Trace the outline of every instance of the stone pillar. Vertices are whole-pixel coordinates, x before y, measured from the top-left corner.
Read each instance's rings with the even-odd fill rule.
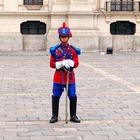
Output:
[[[96,5],[95,0],[91,0],[91,2],[90,2],[92,6],[92,11],[95,12],[96,10]]]
[[[111,0],[107,0],[106,4],[106,8],[107,12],[110,12],[111,10]]]
[[[100,9],[105,10],[105,2],[107,1],[103,0],[100,0]]]
[[[49,11],[49,0],[43,0],[43,6],[44,10]]]
[[[50,12],[52,11],[52,7],[54,2],[54,0],[49,0],[48,3],[48,7],[50,8],[48,8]]]
[[[139,0],[135,0],[134,3],[134,8],[133,6],[134,10],[135,11],[139,12],[139,3],[140,1]]]
[[[100,7],[100,0],[94,0],[94,3],[96,7],[96,9],[95,7],[96,11],[99,11]]]

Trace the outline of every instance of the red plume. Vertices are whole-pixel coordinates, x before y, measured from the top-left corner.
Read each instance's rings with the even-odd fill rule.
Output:
[[[70,31],[69,37],[72,37],[72,33]]]
[[[63,27],[66,27],[66,23],[64,21],[63,23]]]

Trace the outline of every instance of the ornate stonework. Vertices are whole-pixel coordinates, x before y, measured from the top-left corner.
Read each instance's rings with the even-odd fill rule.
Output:
[[[10,51],[33,50],[47,50],[52,45],[56,44],[58,41],[57,28],[61,26],[62,22],[66,22],[71,29],[74,37],[70,39],[70,42],[80,47],[81,47],[82,51],[105,51],[109,47],[113,47],[115,51],[122,50],[140,50],[140,43],[139,39],[140,33],[140,15],[139,6],[140,0],[134,0],[133,3],[134,6],[132,11],[111,11],[111,0],[43,0],[43,5],[30,5],[24,4],[24,0],[0,0],[0,51]],[[136,29],[135,34],[131,35],[111,35],[110,27],[111,23],[117,22],[118,21],[128,21],[133,23],[136,25]],[[46,34],[42,35],[35,34],[33,35],[25,35],[21,34],[21,24],[27,21],[38,21],[42,22],[46,24]]]

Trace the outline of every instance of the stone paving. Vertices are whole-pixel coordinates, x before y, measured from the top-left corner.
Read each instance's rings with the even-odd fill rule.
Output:
[[[13,52],[15,53],[1,52],[0,55],[0,140],[73,140],[140,140],[140,52],[128,52],[116,53],[112,55],[102,55],[98,52],[94,53],[83,53],[80,57],[80,65],[78,69],[75,69],[77,80],[78,107],[77,114],[81,120],[80,124],[71,123],[65,124],[65,92],[62,96],[60,103],[59,123],[54,124],[50,124],[49,120],[51,116],[51,93],[52,79],[54,70],[49,67],[49,54],[46,52]]]

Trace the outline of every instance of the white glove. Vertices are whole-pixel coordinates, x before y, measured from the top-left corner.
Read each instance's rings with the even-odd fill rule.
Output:
[[[67,59],[62,61],[61,60],[62,67],[66,65],[69,61]]]
[[[74,67],[74,61],[70,59],[68,60],[70,67]]]
[[[71,68],[70,67],[69,62],[69,60],[67,59],[62,61],[62,65],[67,69]]]
[[[70,69],[70,67],[69,63],[66,63],[64,67],[67,69]]]
[[[55,67],[56,67],[56,69],[59,69],[65,66],[67,68],[71,66],[68,66],[69,64],[68,64],[69,62],[68,60],[62,60],[62,61],[59,61],[55,63]],[[65,65],[66,65],[66,66]]]
[[[59,69],[63,67],[62,62],[63,61],[59,61],[55,63],[56,70],[57,69]]]

